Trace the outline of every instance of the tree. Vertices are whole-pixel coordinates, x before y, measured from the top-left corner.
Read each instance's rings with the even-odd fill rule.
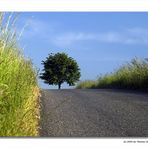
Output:
[[[44,62],[43,60],[42,63],[44,66],[43,73],[41,73],[40,78],[44,80],[44,82],[50,85],[58,85],[59,90],[61,88],[61,84],[65,82],[71,86],[75,84],[75,82],[79,80],[80,76],[80,71],[79,67],[77,63],[73,58],[69,57],[68,56],[68,55],[64,53],[60,53],[52,54],[51,52]]]

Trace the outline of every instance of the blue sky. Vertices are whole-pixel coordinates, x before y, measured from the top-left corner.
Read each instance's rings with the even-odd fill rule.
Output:
[[[37,12],[31,13],[30,11],[25,13],[21,13],[19,23],[19,30],[27,24],[23,33],[21,40],[21,45],[24,49],[24,52],[26,56],[31,58],[34,64],[38,69],[42,69],[41,61],[47,57],[49,53],[64,52],[75,59],[78,63],[80,67],[81,71],[81,80],[90,79],[96,79],[99,74],[103,74],[111,72],[118,68],[121,64],[131,60],[132,58],[137,57],[144,58],[148,57],[148,13],[143,13],[141,12],[137,13],[133,12],[131,13],[125,12],[121,13],[101,12],[82,12],[84,13],[74,12]],[[43,83],[40,79],[39,83],[42,88],[55,88]],[[63,87],[68,89],[68,86],[64,83]]]

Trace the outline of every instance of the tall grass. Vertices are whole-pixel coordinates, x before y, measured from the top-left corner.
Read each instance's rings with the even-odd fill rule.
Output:
[[[105,75],[100,77],[95,81],[89,81],[89,85],[87,81],[81,82],[77,85],[77,88],[116,88],[131,89],[148,90],[148,59],[145,59],[135,58],[130,62],[125,64],[120,67],[119,69],[112,73],[108,74]]]
[[[76,87],[77,89],[88,88],[96,88],[97,86],[97,81],[93,80],[85,80],[80,82],[79,82]]]
[[[39,103],[38,99],[39,91],[36,78],[37,74],[35,68],[33,68],[32,62],[24,57],[21,51],[21,49],[18,45],[17,34],[15,30],[16,16],[15,14],[8,14],[0,13],[0,136],[37,136],[38,134]]]

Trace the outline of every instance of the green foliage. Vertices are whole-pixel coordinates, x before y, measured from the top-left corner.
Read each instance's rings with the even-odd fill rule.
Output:
[[[95,82],[93,81],[92,85],[89,86],[89,88],[94,88],[94,83],[96,84],[96,88],[116,88],[131,89],[148,90],[148,59],[144,59],[134,58],[131,62],[127,63],[122,66],[116,71],[110,74],[107,74],[103,76],[100,76]],[[78,89],[81,86],[83,86],[83,88],[87,88],[88,84],[84,82],[80,82],[77,86]],[[89,83],[91,84],[90,81]]]
[[[24,58],[23,54],[21,54],[20,49],[17,44],[18,42],[15,30],[13,27],[16,19],[16,15],[11,14],[7,15],[0,13],[0,30],[1,28],[0,35],[0,136],[33,136],[38,135],[38,123],[39,107],[38,100],[39,90],[37,86],[36,71],[33,67],[31,61]]]
[[[97,81],[93,80],[87,80],[79,82],[77,86],[76,87],[77,89],[90,88],[96,88],[97,84]]]
[[[72,84],[73,86],[75,82],[79,80],[80,76],[79,68],[77,63],[73,58],[69,57],[68,56],[67,54],[63,53],[57,53],[55,54],[49,54],[49,55],[44,62],[43,60],[42,63],[44,65],[43,74],[42,72],[40,78],[44,80],[44,82],[50,85],[58,85],[60,90],[61,84],[65,82],[71,86]]]

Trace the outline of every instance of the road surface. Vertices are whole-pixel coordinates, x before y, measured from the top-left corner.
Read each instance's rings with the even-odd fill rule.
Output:
[[[43,90],[41,100],[41,120],[40,125],[41,129],[40,131],[40,135],[46,137],[148,137],[148,94],[144,93],[128,92],[125,91],[93,89],[66,89],[64,90]]]

